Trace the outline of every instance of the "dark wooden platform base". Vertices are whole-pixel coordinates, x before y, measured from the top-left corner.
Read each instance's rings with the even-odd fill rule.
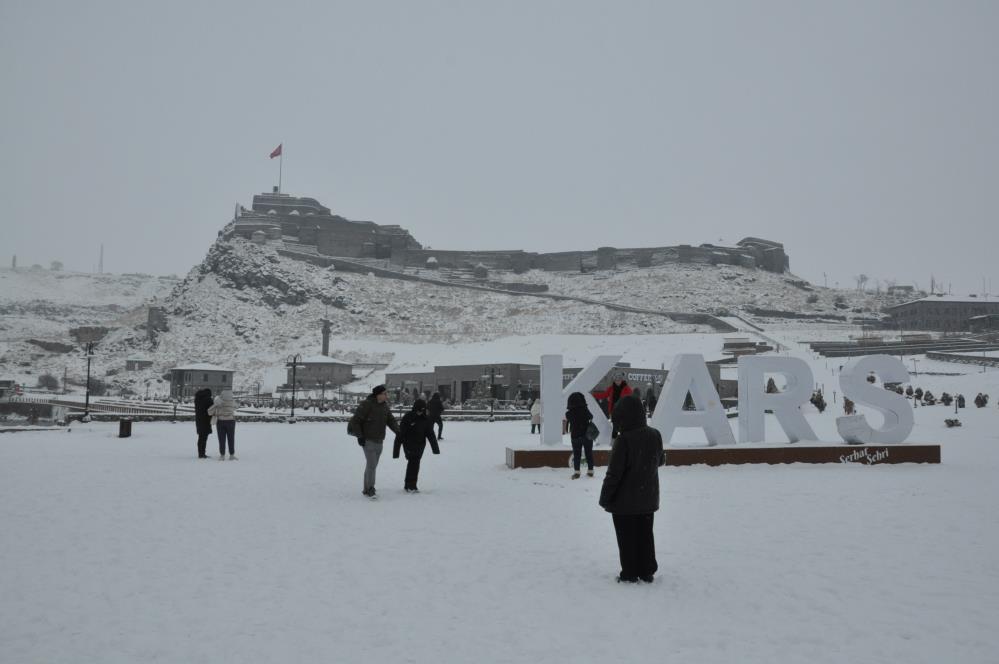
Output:
[[[746,464],[834,463],[853,463],[867,465],[907,463],[941,463],[940,445],[930,444],[847,445],[788,444],[779,446],[759,447],[744,445],[721,447],[667,447],[666,452],[666,466]],[[510,468],[569,468],[572,450],[556,447],[506,448],[506,465]],[[606,466],[609,458],[609,448],[594,449],[595,465]]]

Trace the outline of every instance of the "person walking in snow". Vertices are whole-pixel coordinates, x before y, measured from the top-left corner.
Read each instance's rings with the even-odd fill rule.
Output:
[[[541,404],[540,399],[534,399],[529,408],[530,412],[531,434],[540,433],[541,413]]]
[[[356,437],[364,452],[366,462],[363,481],[363,495],[374,499],[376,495],[375,485],[376,470],[382,451],[387,428],[398,434],[400,430],[397,422],[388,405],[388,395],[384,385],[377,385],[372,391],[357,407],[348,424],[348,433]]]
[[[598,504],[612,515],[619,551],[621,570],[617,578],[619,582],[634,583],[640,580],[651,583],[658,568],[653,533],[654,514],[659,508],[659,481],[658,468],[665,462],[662,438],[659,431],[646,425],[645,410],[638,399],[628,396],[620,399],[613,415],[615,427],[621,431],[614,441]]]
[[[234,447],[235,417],[236,404],[231,389],[225,388],[214,400],[213,404],[208,410],[208,414],[214,416],[216,420],[216,429],[219,442],[220,455],[218,460],[225,460],[227,440],[230,460],[238,460],[235,454]]]
[[[438,440],[443,440],[442,432],[443,426],[442,414],[445,410],[444,404],[438,392],[434,392],[427,405],[427,412],[432,424],[436,424],[438,428],[436,436]]]
[[[429,441],[433,454],[441,453],[434,432],[434,422],[428,415],[428,404],[422,399],[417,399],[414,403],[411,410],[403,416],[393,447],[393,458],[399,458],[400,447],[404,450],[407,461],[407,466],[404,481],[404,490],[408,493],[418,493],[417,484],[421,460],[427,444]]]
[[[210,388],[204,388],[195,392],[194,399],[195,417],[196,431],[198,435],[197,443],[198,457],[200,459],[208,458],[206,451],[207,444],[207,440],[212,431],[211,416],[209,410],[213,404],[212,394]]]
[[[580,478],[581,455],[584,449],[588,468],[587,477],[594,477],[593,442],[587,435],[588,428],[593,419],[593,415],[588,408],[583,393],[575,392],[569,395],[567,402],[567,410],[565,414],[564,433],[569,433],[573,452],[572,456],[574,472],[570,479],[576,479]]]
[[[612,384],[606,390],[592,393],[593,397],[598,400],[605,399],[607,403],[607,417],[611,418],[612,423],[614,422],[613,415],[615,406],[620,399],[627,396],[632,395],[632,389],[624,378],[624,374],[619,372],[615,374]],[[616,437],[618,433],[617,427],[615,426],[612,433],[612,437]]]

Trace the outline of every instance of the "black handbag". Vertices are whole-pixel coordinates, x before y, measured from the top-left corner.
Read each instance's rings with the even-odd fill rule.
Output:
[[[599,437],[600,433],[599,429],[592,421],[588,423],[585,433],[585,437],[591,441],[595,441]]]

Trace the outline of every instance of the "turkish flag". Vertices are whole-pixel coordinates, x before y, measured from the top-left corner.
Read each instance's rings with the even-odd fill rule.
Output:
[[[270,158],[272,159],[276,157],[281,156],[282,152],[282,147],[283,143],[277,146],[270,154]]]

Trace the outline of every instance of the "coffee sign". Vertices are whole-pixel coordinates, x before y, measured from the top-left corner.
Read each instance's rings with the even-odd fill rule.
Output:
[[[739,408],[739,443],[761,443],[765,441],[765,413],[771,411],[790,442],[817,441],[817,437],[800,408],[812,395],[813,375],[807,363],[799,358],[772,356],[743,356],[738,359]],[[863,414],[837,419],[837,431],[846,442],[878,445],[904,442],[911,432],[914,422],[911,407],[903,396],[867,382],[866,377],[873,373],[885,382],[900,383],[909,380],[909,373],[899,359],[886,355],[874,355],[851,359],[842,369],[839,380],[844,397],[878,410],[885,420],[879,428],[872,427]],[[649,425],[658,429],[667,445],[677,428],[699,428],[704,430],[709,446],[736,444],[735,438],[701,354],[682,354],[675,357]],[[620,359],[620,355],[598,356],[563,388],[563,356],[545,354],[541,359],[542,444],[557,445],[562,442],[561,425],[568,395],[575,391],[583,394],[600,434],[597,443],[609,444],[612,427],[590,392]],[[766,394],[766,378],[775,373],[786,379],[786,389],[778,394]],[[682,410],[688,392],[692,398],[696,410]]]

